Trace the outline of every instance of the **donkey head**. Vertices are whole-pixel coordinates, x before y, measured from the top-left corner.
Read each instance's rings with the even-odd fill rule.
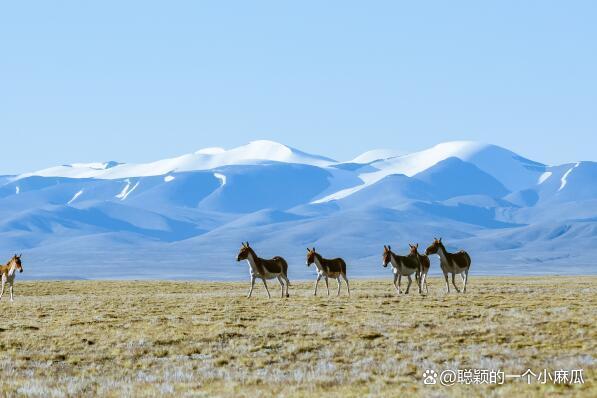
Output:
[[[315,262],[315,256],[316,252],[314,246],[313,249],[311,249],[307,248],[306,263],[307,266],[309,266],[313,263]]]
[[[21,259],[22,254],[17,255],[16,253],[11,260],[12,261],[14,262],[17,269],[18,269],[22,274],[23,270]]]
[[[418,243],[414,244],[409,244],[410,250],[409,256],[410,255],[418,255]]]
[[[382,254],[382,265],[383,267],[387,267],[388,264],[391,260],[391,247],[389,244],[388,246],[384,245],[384,251]]]
[[[247,260],[251,250],[250,248],[248,240],[247,242],[242,242],[242,244],[239,252],[237,256],[237,261],[246,260],[246,258]]]
[[[443,246],[442,242],[442,238],[440,236],[439,240],[438,238],[434,238],[434,242],[426,249],[425,254],[427,255],[432,254],[436,254],[441,246]]]

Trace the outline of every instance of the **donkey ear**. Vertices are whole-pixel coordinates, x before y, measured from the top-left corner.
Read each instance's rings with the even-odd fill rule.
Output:
[[[316,251],[314,246],[312,249],[312,252],[315,252]]]
[[[388,246],[388,250],[391,250],[391,246],[389,244]]]
[[[385,244],[384,246],[384,250],[387,250],[387,246]]]
[[[439,240],[440,244],[442,242],[442,238],[440,236]]]
[[[419,243],[416,243],[414,247],[418,249],[419,245]]]

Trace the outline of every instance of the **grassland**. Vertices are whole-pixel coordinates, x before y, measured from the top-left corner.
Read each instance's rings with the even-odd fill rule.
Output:
[[[0,303],[0,396],[247,396],[385,396],[597,396],[595,381],[597,277],[484,278],[472,276],[467,294],[445,294],[439,279],[430,278],[430,293],[426,298],[415,294],[397,296],[388,280],[352,281],[352,297],[334,297],[334,283],[331,297],[312,297],[312,283],[294,282],[290,299],[279,299],[279,285],[269,283],[273,298],[268,300],[261,284],[257,285],[252,299],[245,298],[248,283],[114,281],[16,282],[16,300],[11,305],[6,294]],[[584,369],[584,385],[528,384],[524,381],[508,380],[502,385],[480,385],[428,386],[421,383],[424,369],[444,370],[461,368],[498,369],[517,375],[528,369]]]

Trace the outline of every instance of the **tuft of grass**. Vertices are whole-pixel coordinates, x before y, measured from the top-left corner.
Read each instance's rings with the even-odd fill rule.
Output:
[[[118,281],[18,282],[15,303],[0,302],[3,313],[0,339],[0,396],[218,396],[311,396],[319,394],[347,397],[376,396],[531,396],[597,396],[594,379],[596,347],[597,277],[472,277],[467,294],[444,294],[442,281],[433,277],[429,281],[430,295],[396,295],[390,280],[352,280],[352,296],[312,297],[312,282],[294,282],[288,299],[281,299],[273,292],[270,301],[259,284],[252,299],[245,299],[247,283]],[[422,381],[425,369],[500,369],[512,375],[531,370],[584,369],[584,385],[530,384],[515,380],[498,385],[425,386]]]

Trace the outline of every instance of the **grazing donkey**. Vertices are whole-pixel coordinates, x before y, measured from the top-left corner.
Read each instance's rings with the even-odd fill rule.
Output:
[[[452,283],[457,292],[461,292],[455,284],[455,274],[460,274],[463,281],[463,292],[465,293],[468,280],[468,275],[471,263],[471,259],[469,255],[466,251],[462,250],[456,253],[450,253],[446,250],[441,238],[434,238],[434,242],[427,248],[425,253],[426,255],[433,254],[437,254],[440,258],[440,265],[444,275],[448,294],[450,291],[448,279],[448,273],[452,273]]]
[[[277,278],[281,286],[281,296],[284,297],[284,280],[286,283],[286,297],[289,297],[288,288],[290,284],[287,274],[288,268],[287,262],[280,256],[273,257],[272,259],[264,259],[257,256],[253,249],[249,246],[249,242],[243,243],[237,256],[237,261],[246,260],[249,264],[250,268],[251,286],[247,297],[250,298],[252,294],[256,278],[262,278],[269,299],[271,296],[267,285],[266,280]]]
[[[350,289],[346,271],[346,263],[342,258],[328,259],[323,258],[320,254],[316,253],[315,248],[311,249],[307,248],[307,252],[306,265],[309,266],[315,262],[317,269],[317,277],[314,294],[316,297],[319,280],[323,277],[325,280],[328,296],[330,295],[328,280],[328,278],[334,278],[337,280],[338,286],[337,296],[339,296],[341,284],[340,278],[342,277],[346,282],[348,294],[350,297]]]
[[[15,254],[7,264],[3,266],[0,266],[1,281],[1,285],[0,298],[1,299],[4,292],[5,284],[8,283],[10,288],[10,301],[13,302],[13,288],[14,282],[16,275],[16,270],[22,273],[23,269],[21,261],[21,255],[17,255]]]
[[[414,245],[409,244],[410,250],[410,255],[414,255],[418,256],[418,258],[421,264],[421,270],[414,275],[416,275],[417,283],[419,283],[421,287],[421,291],[423,286],[425,287],[425,293],[428,294],[427,278],[428,272],[430,268],[430,261],[427,255],[422,255],[418,252],[418,248],[419,244],[418,243]]]
[[[420,272],[421,264],[417,255],[413,254],[412,250],[408,256],[400,256],[391,251],[391,245],[385,246],[384,244],[384,251],[382,255],[382,263],[383,267],[387,267],[388,263],[392,264],[394,276],[394,285],[399,295],[402,294],[400,286],[402,276],[408,276],[408,285],[405,294],[408,294],[412,283],[412,278],[411,276],[414,272],[419,288],[419,293],[422,293],[421,288],[421,283],[420,278],[416,278]]]

